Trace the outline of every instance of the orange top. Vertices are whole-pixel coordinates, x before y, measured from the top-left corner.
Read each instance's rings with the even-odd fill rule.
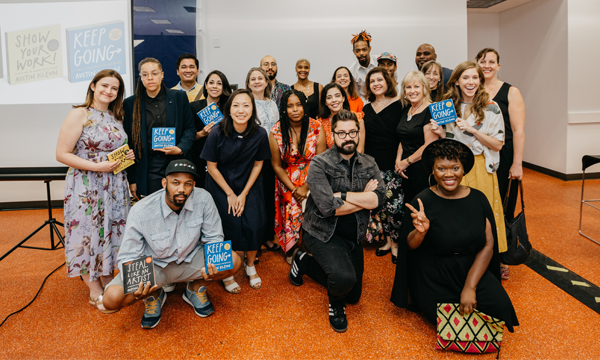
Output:
[[[354,98],[349,97],[347,98],[350,108],[350,110],[356,113],[361,113],[363,110],[363,105],[364,105],[362,100],[360,97]]]

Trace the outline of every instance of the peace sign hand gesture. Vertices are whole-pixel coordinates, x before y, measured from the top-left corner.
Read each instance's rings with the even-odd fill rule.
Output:
[[[414,207],[407,203],[406,206],[412,211],[411,216],[413,219],[413,224],[416,230],[421,234],[425,234],[428,230],[430,226],[430,221],[426,216],[424,211],[424,207],[422,202],[418,197],[419,208],[418,212]]]

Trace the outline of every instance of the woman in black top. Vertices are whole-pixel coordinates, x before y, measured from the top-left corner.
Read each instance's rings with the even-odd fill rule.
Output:
[[[229,82],[225,75],[218,70],[214,70],[206,77],[203,88],[204,99],[199,100],[189,103],[194,115],[196,134],[194,143],[191,151],[190,160],[196,165],[198,176],[196,186],[204,189],[206,176],[206,160],[199,158],[208,135],[215,124],[213,122],[206,127],[197,114],[207,106],[213,103],[217,105],[221,112],[223,112],[223,108],[232,92]]]
[[[310,71],[310,63],[306,58],[302,58],[297,61],[295,70],[298,78],[298,81],[290,88],[303,92],[307,99],[307,104],[308,114],[310,118],[315,119],[319,116],[319,102],[320,96],[323,86],[316,82],[310,81],[308,78]]]
[[[368,72],[366,79],[366,96],[370,103],[364,106],[364,124],[366,137],[364,153],[372,156],[376,161],[386,186],[386,203],[376,211],[372,211],[372,218],[367,234],[368,242],[385,240],[386,244],[375,252],[377,256],[383,256],[392,251],[392,262],[396,263],[397,244],[393,242],[397,240],[399,235],[398,231],[402,220],[402,208],[404,197],[401,186],[402,178],[395,170],[396,155],[399,143],[396,130],[403,108],[396,91],[393,80],[384,68],[377,67]]]
[[[500,153],[500,163],[497,171],[498,185],[501,199],[505,200],[510,184],[510,192],[507,205],[504,211],[506,220],[511,221],[514,217],[515,208],[518,194],[518,183],[523,177],[522,161],[523,157],[525,137],[524,131],[525,117],[525,107],[521,93],[517,88],[499,79],[498,74],[500,67],[498,52],[491,48],[486,48],[477,53],[476,60],[483,71],[485,79],[485,88],[489,95],[499,106],[503,116],[505,128],[505,141]],[[502,279],[509,279],[509,270],[507,265],[502,265]]]
[[[463,177],[474,165],[474,153],[465,145],[453,139],[442,139],[430,143],[423,152],[423,161],[432,172],[437,184],[420,192],[412,202],[407,204],[400,239],[409,249],[405,255],[399,250],[406,262],[398,261],[391,300],[398,307],[408,308],[408,289],[414,306],[420,309],[427,320],[435,324],[437,316],[437,303],[459,303],[461,314],[470,314],[474,308],[485,314],[504,321],[510,333],[519,323],[511,301],[500,281],[498,246],[494,214],[488,200],[482,192],[460,184]]]
[[[430,172],[421,160],[422,152],[428,144],[440,137],[431,131],[431,114],[428,106],[431,102],[429,96],[429,82],[421,72],[411,71],[402,79],[400,99],[407,107],[401,116],[396,130],[400,141],[395,164],[395,170],[404,178],[402,184],[406,204],[413,200],[414,196],[429,186],[429,178]]]

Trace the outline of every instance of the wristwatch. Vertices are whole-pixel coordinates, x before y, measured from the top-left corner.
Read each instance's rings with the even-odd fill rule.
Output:
[[[346,191],[342,191],[341,194],[341,199],[344,201],[346,201],[347,193]]]
[[[409,165],[413,164],[412,163],[410,160],[410,157],[407,157],[406,160]]]

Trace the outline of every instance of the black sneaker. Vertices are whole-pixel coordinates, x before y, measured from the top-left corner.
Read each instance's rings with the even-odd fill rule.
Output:
[[[307,254],[299,249],[295,249],[292,255],[292,262],[288,277],[291,283],[296,286],[300,286],[303,285],[303,278],[304,273],[301,269],[301,264],[302,258]]]
[[[342,333],[347,330],[347,320],[345,312],[345,306],[342,302],[337,303],[329,303],[329,319],[331,327],[337,332]]]

